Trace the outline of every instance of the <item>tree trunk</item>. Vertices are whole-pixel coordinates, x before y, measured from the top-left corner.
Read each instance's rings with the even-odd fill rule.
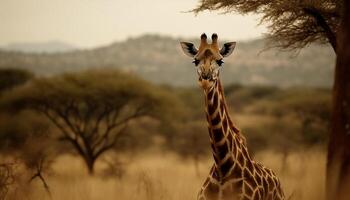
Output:
[[[326,185],[327,191],[327,200],[350,200],[350,194],[349,190],[350,184],[350,1],[344,0],[344,14],[340,29],[337,36],[338,40],[337,55],[333,93],[332,117],[331,124],[331,130],[328,150],[327,171],[327,181]]]
[[[96,159],[90,156],[85,156],[84,159],[86,165],[88,170],[89,175],[92,175],[90,176],[94,175],[94,167]]]

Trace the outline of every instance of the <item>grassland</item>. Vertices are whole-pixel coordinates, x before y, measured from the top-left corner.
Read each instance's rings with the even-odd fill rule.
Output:
[[[52,195],[52,199],[63,200],[113,200],[117,199],[124,200],[173,200],[177,199],[188,200],[195,199],[197,192],[206,176],[209,170],[211,158],[201,161],[200,166],[199,176],[196,175],[193,163],[189,160],[183,160],[176,156],[171,154],[154,154],[154,152],[131,158],[125,158],[128,162],[124,176],[122,178],[110,177],[104,177],[99,174],[92,177],[87,175],[86,170],[82,162],[77,158],[70,156],[62,156],[55,163],[53,167],[53,172],[47,179],[50,185]],[[287,197],[297,200],[322,200],[324,193],[325,153],[318,149],[310,149],[297,153],[290,154],[287,159],[288,166],[282,170],[282,156],[277,152],[266,151],[256,154],[255,159],[274,169],[280,178],[284,188]],[[11,199],[34,200],[47,200],[51,199],[38,180],[30,185],[26,185],[12,192]],[[103,167],[101,163],[99,168]]]

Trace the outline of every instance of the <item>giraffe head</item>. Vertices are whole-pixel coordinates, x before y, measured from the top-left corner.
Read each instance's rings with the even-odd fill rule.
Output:
[[[223,63],[223,58],[229,56],[233,52],[236,42],[225,43],[220,50],[218,43],[218,37],[216,33],[212,34],[212,44],[207,43],[207,37],[204,32],[201,36],[201,41],[198,50],[193,43],[185,42],[180,43],[183,50],[186,55],[194,59],[193,62],[196,67],[199,78],[199,85],[205,90],[210,89],[215,83],[218,79],[219,75],[219,70]]]

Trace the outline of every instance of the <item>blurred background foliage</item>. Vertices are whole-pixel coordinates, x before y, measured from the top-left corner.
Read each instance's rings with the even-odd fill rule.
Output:
[[[6,69],[0,71],[0,76],[4,76],[10,80],[20,77],[20,81],[9,81],[7,89],[3,89],[1,97],[0,146],[1,154],[12,155],[22,161],[28,169],[33,171],[33,176],[48,168],[57,156],[65,154],[80,155],[89,169],[88,159],[100,160],[100,155],[95,155],[99,148],[108,146],[104,153],[108,155],[115,154],[140,154],[155,151],[171,152],[186,160],[192,160],[196,170],[199,161],[210,156],[209,140],[204,113],[204,101],[202,92],[199,88],[183,87],[178,87],[167,85],[155,85],[138,77],[133,73],[122,72],[110,69],[98,70],[90,70],[81,72],[69,73],[47,77],[35,77],[23,70],[13,70],[11,73]],[[283,88],[272,86],[247,86],[236,84],[225,85],[225,92],[227,103],[234,121],[247,138],[247,143],[252,154],[267,150],[279,151],[287,155],[291,152],[326,144],[330,109],[330,89],[324,89],[295,87]],[[106,136],[109,124],[114,122],[122,122]],[[133,116],[141,108],[139,115]],[[90,150],[91,158],[87,156]],[[41,170],[41,165],[46,165]],[[99,140],[104,141],[97,144]]]

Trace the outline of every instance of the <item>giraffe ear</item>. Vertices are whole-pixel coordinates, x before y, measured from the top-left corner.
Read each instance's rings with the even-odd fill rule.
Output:
[[[221,47],[220,54],[224,57],[226,57],[230,55],[233,51],[236,45],[236,42],[228,42],[230,43],[225,43],[222,48]]]
[[[180,42],[182,49],[185,54],[190,57],[194,57],[198,52],[198,51],[194,45],[193,43],[184,42]]]

